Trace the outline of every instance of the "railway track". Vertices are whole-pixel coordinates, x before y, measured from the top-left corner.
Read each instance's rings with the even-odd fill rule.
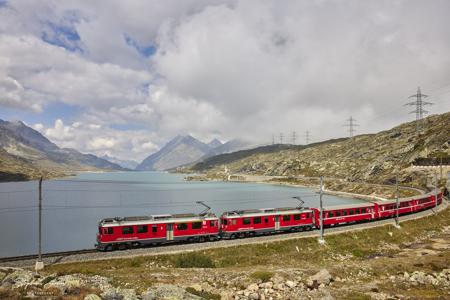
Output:
[[[65,257],[80,254],[84,254],[95,253],[98,251],[95,249],[85,249],[81,250],[67,251],[62,252],[58,252],[48,253],[42,254],[42,258],[61,257]],[[0,263],[11,262],[19,261],[32,260],[36,260],[38,257],[37,253],[32,255],[28,255],[11,257],[0,258]]]
[[[165,245],[154,247],[146,247],[121,251],[105,252],[100,252],[94,249],[88,249],[72,251],[48,253],[42,255],[43,260],[46,265],[85,261],[116,259],[129,258],[139,256],[163,255],[216,248],[231,247],[248,244],[260,244],[300,238],[313,237],[320,236],[317,230],[303,232],[274,234],[266,236],[258,236],[250,238],[230,240],[222,240],[214,242],[196,243],[178,243]],[[325,229],[325,240],[327,235],[332,235],[352,231],[360,230],[394,224],[394,219],[384,219],[379,221],[363,223],[344,225]],[[27,255],[14,257],[0,258],[0,266],[11,267],[32,267],[37,259],[38,255]],[[420,212],[400,217],[400,222],[417,219],[431,215],[435,213],[434,208]],[[447,208],[449,204],[445,199],[436,210],[441,211]]]

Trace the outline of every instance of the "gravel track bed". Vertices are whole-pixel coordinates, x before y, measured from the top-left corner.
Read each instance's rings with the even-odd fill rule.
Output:
[[[300,232],[284,234],[277,234],[266,236],[260,236],[248,238],[232,240],[224,240],[213,242],[182,244],[176,244],[119,251],[107,252],[99,252],[83,254],[76,254],[68,256],[59,256],[43,258],[45,265],[58,264],[64,263],[111,259],[128,258],[139,256],[144,256],[168,254],[173,254],[192,251],[226,247],[230,247],[249,244],[256,244],[294,239],[310,237],[318,237],[320,233],[318,229],[307,232]],[[380,221],[348,225],[325,229],[325,241],[327,235],[334,234],[377,227],[395,223],[394,219],[386,219]],[[0,266],[7,267],[33,267],[36,260],[28,260],[0,263]],[[400,222],[417,219],[423,217],[433,214],[435,209],[431,209],[410,215],[400,217]],[[448,202],[444,200],[437,210],[440,211],[448,207]]]

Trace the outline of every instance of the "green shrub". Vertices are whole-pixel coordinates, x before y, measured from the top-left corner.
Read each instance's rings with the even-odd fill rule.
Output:
[[[273,273],[272,272],[264,271],[257,271],[253,273],[249,276],[252,278],[261,280],[262,282],[266,282],[270,280],[273,275]]]
[[[176,258],[175,262],[175,266],[179,268],[214,268],[215,266],[214,262],[211,259],[211,258],[203,254],[192,252],[193,253],[189,253],[178,255]]]

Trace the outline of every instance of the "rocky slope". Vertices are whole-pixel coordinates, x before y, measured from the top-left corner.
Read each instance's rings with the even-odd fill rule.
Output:
[[[72,149],[61,149],[38,132],[19,121],[9,122],[0,120],[0,181],[11,180],[25,180],[35,178],[42,176],[50,177],[59,176],[75,171],[100,170],[98,169],[115,170],[126,170],[115,164],[91,154],[84,154]]]
[[[392,183],[395,179],[395,172],[399,173],[401,182],[420,186],[424,184],[417,181],[424,175],[419,171],[411,170],[410,166],[416,159],[439,155],[450,156],[450,112],[445,114],[429,116],[425,120],[425,125],[420,134],[416,134],[416,122],[410,122],[376,134],[368,134],[356,136],[351,139],[341,139],[303,146],[282,148],[277,151],[268,151],[267,147],[246,151],[241,151],[225,155],[215,156],[193,166],[189,171],[200,172],[207,172],[213,176],[222,173],[226,166],[228,173],[239,173],[263,175],[308,176],[314,177],[322,175],[331,178],[339,178],[348,181],[362,181],[380,183]]]

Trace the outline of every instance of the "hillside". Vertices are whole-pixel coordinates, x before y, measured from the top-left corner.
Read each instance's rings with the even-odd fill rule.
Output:
[[[19,121],[9,122],[0,120],[0,181],[21,180],[33,179],[40,176],[51,177],[63,176],[76,171],[113,170],[126,170],[115,164],[91,154],[84,154],[72,149],[61,149],[38,132]]]
[[[409,122],[388,130],[373,134],[358,135],[351,139],[344,139],[332,140],[305,146],[289,146],[285,145],[269,146],[211,157],[191,167],[189,171],[200,172],[206,172],[212,176],[223,173],[225,166],[231,174],[239,173],[259,175],[308,176],[314,177],[322,175],[328,177],[344,179],[348,181],[363,181],[381,183],[394,181],[395,172],[399,172],[401,183],[416,182],[423,174],[409,169],[413,161],[425,157],[432,157],[441,153],[446,157],[450,156],[450,112],[445,114],[429,116],[425,119],[424,128],[420,134],[416,134],[416,122]]]

